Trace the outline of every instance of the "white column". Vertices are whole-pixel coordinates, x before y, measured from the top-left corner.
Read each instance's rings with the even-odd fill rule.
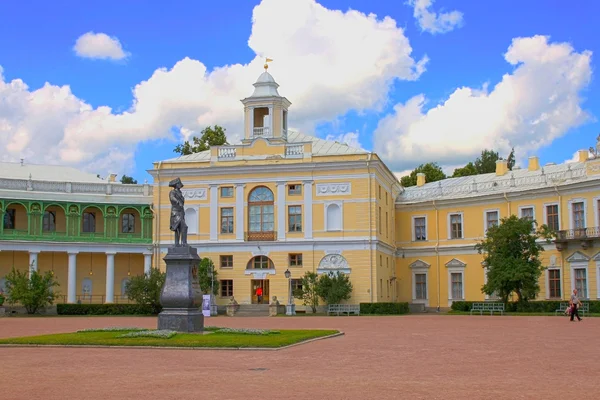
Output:
[[[29,253],[29,275],[31,278],[31,274],[35,271],[38,272],[38,256],[39,252],[31,251]]]
[[[285,223],[286,207],[285,194],[286,182],[280,181],[276,182],[277,188],[277,217],[278,221],[277,228],[277,240],[285,240],[286,236],[285,228],[286,224]]]
[[[68,253],[68,296],[67,303],[76,303],[76,261],[77,253]]]
[[[269,106],[269,129],[270,137],[274,137],[273,128],[273,106]]]
[[[144,274],[147,276],[149,276],[151,271],[151,268],[152,254],[146,254],[145,252],[144,257]]]
[[[248,138],[252,139],[254,136],[254,107],[250,107],[250,115],[249,119],[250,123],[250,131],[248,137]]]
[[[210,240],[212,241],[218,239],[218,227],[219,223],[218,218],[218,185],[210,185]]]
[[[304,201],[304,225],[305,239],[312,239],[313,237],[313,181],[303,181]]]
[[[236,184],[236,208],[235,219],[234,223],[236,231],[236,240],[243,241],[244,239],[244,199],[245,201],[244,192],[245,184]]]
[[[114,303],[114,263],[115,253],[106,253],[107,264],[106,267],[106,296],[105,303]]]

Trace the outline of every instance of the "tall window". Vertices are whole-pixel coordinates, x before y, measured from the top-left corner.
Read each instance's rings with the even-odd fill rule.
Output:
[[[302,279],[291,279],[292,293],[296,293],[302,291]]]
[[[560,272],[557,268],[552,270],[548,270],[549,292],[549,298],[561,298]]]
[[[415,274],[415,287],[416,299],[423,300],[427,299],[426,274]]]
[[[575,287],[578,291],[578,297],[583,298],[588,298],[587,289],[587,283],[586,268],[579,268],[574,270],[575,282]]]
[[[521,208],[521,218],[524,218],[530,221],[533,221],[534,219],[534,209],[531,207]]]
[[[424,217],[415,217],[414,220],[415,241],[425,241],[427,236],[426,235],[426,218]]]
[[[7,209],[4,215],[3,222],[3,228],[6,229],[15,229],[15,221],[16,211],[14,208],[11,208]]]
[[[249,194],[249,232],[274,232],[274,197],[272,191],[265,187],[257,187]]]
[[[83,232],[88,233],[92,233],[96,231],[96,226],[95,215],[97,215],[93,212],[84,212],[83,215]]]
[[[379,228],[379,232],[381,235],[382,231],[382,227],[381,208],[380,206],[378,209],[378,219],[379,225],[378,223]]]
[[[463,283],[462,281],[463,275],[462,273],[451,273],[451,281],[452,299],[462,299],[462,295]]]
[[[288,194],[291,195],[301,195],[302,191],[302,186],[299,184],[289,184],[288,187]]]
[[[462,215],[460,214],[451,214],[450,217],[450,238],[453,239],[458,239],[462,238],[463,233],[462,222]]]
[[[385,219],[386,225],[386,238],[389,237],[389,216],[387,210],[386,212],[386,221]]]
[[[554,204],[556,205],[547,205],[546,208],[546,225],[551,229],[555,231],[559,231],[559,222],[558,209],[558,205]]]
[[[234,223],[233,208],[221,208],[221,233],[226,234],[228,234],[233,233],[234,229]]]
[[[288,206],[288,228],[290,232],[302,232],[302,211],[301,206]]]
[[[486,214],[486,230],[490,228],[498,225],[499,221],[499,215],[498,211],[487,211]]]
[[[582,202],[572,203],[573,219],[573,228],[576,229],[581,229],[585,228],[584,204],[583,202]]]
[[[56,216],[55,212],[51,211],[46,211],[44,212],[43,221],[43,227],[42,227],[44,232],[55,232],[56,230]]]
[[[272,269],[274,268],[272,262],[268,257],[264,256],[257,256],[253,258],[252,258],[248,264],[246,269]]]
[[[134,233],[135,231],[135,215],[132,213],[124,213],[122,217],[122,233]]]
[[[233,280],[221,280],[220,283],[220,291],[221,297],[232,297],[233,295]]]

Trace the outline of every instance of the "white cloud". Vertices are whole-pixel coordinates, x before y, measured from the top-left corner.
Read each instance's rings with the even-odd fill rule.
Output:
[[[243,136],[243,106],[239,100],[250,95],[255,81],[262,71],[264,56],[274,59],[270,71],[281,86],[279,92],[293,102],[290,111],[290,126],[311,133],[317,123],[333,120],[351,110],[381,110],[394,79],[415,80],[424,72],[427,56],[418,61],[411,57],[412,49],[402,29],[389,16],[382,19],[351,10],[346,12],[326,9],[312,0],[264,0],[253,11],[252,33],[248,43],[257,56],[247,64],[227,65],[208,72],[203,63],[186,57],[169,69],[160,68],[133,89],[133,102],[129,110],[118,114],[108,107],[94,108],[73,95],[68,86],[60,87],[47,84],[44,88],[32,91],[20,80],[9,82],[0,81],[0,129],[5,129],[0,136],[0,146],[12,145],[3,158],[17,159],[23,156],[42,162],[57,162],[83,166],[126,165],[123,154],[129,154],[130,161],[135,145],[141,141],[173,137],[173,126],[185,138],[209,125],[218,124],[226,127],[230,144]]]
[[[396,170],[412,168],[422,162],[435,161],[443,165],[459,165],[475,159],[484,148],[494,149],[507,156],[514,145],[517,161],[560,137],[570,129],[583,123],[589,116],[580,108],[583,101],[579,94],[591,81],[591,51],[576,52],[569,43],[548,43],[549,38],[544,36],[514,39],[504,56],[507,62],[515,67],[513,71],[504,75],[499,83],[490,91],[486,85],[479,89],[464,87],[456,89],[444,102],[424,112],[426,100],[422,94],[394,107],[394,112],[381,120],[374,133],[374,150]]]
[[[415,9],[413,14],[421,30],[434,34],[441,33],[447,33],[463,25],[463,13],[455,10],[450,12],[443,12],[437,13],[430,10],[435,0],[408,0],[407,4]]]
[[[130,55],[124,51],[120,42],[117,37],[111,37],[104,33],[87,32],[77,39],[73,49],[77,55],[84,58],[120,60]]]
[[[335,141],[346,144],[350,147],[364,150],[362,146],[359,141],[359,132],[349,132],[344,134],[334,135],[327,135],[325,140]]]
[[[579,162],[579,151],[575,151],[573,155],[570,159],[565,160],[564,163],[572,163]],[[588,158],[594,158],[594,156],[589,150],[588,153]]]

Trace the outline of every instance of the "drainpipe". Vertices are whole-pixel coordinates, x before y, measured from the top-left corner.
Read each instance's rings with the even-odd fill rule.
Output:
[[[369,210],[369,248],[370,280],[370,302],[373,303],[373,262],[372,257],[373,259],[372,250],[372,208],[371,187],[370,164],[372,157],[372,153],[370,152],[367,159],[366,164],[368,176],[368,188]]]
[[[504,192],[504,197],[507,203],[507,206],[508,216],[512,215],[511,214],[510,202],[507,196],[507,194],[508,193]]]
[[[562,196],[557,187],[557,185],[554,185],[555,192],[557,193],[558,199],[558,209],[559,225],[559,229],[563,226],[562,221]],[[562,270],[561,275],[561,289],[565,287],[564,284],[564,278],[565,270],[564,255],[562,251],[560,251],[560,258]],[[563,289],[561,294],[563,298],[566,298],[565,295],[565,290]]]
[[[439,211],[436,205],[435,200],[432,200],[433,207],[436,211],[436,241],[435,250],[436,254],[437,274],[438,293],[437,294],[437,312],[440,312],[441,294],[441,283],[440,266],[439,245],[440,241],[439,240]]]
[[[155,248],[155,268],[159,269],[160,247],[160,207],[161,203],[160,188],[161,187],[160,182],[160,169],[162,165],[162,161],[159,161],[157,169],[157,195],[158,199],[157,204],[158,211],[154,213],[156,215],[155,238],[154,244]]]

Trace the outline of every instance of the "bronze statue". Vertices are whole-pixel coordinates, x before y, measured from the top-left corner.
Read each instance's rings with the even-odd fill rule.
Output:
[[[179,177],[169,182],[169,187],[173,188],[168,195],[171,203],[170,230],[175,232],[175,247],[183,246],[187,246],[187,232],[188,228],[185,219],[185,215],[184,204],[185,200],[181,189],[183,185]]]

